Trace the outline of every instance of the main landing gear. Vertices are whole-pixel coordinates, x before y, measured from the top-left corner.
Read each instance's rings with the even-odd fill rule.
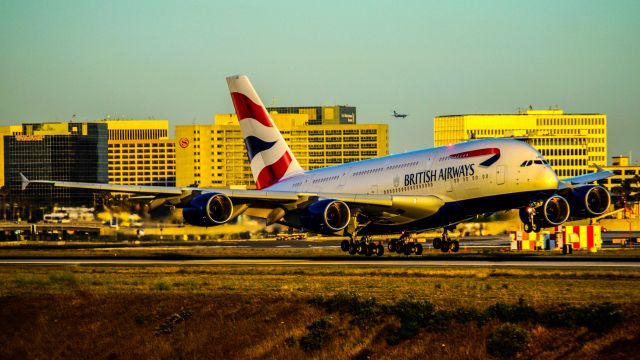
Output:
[[[433,241],[433,246],[435,249],[439,249],[443,252],[447,253],[450,249],[454,253],[459,251],[460,246],[458,240],[450,240],[448,233],[448,227],[444,227],[442,238],[436,237]]]
[[[408,256],[412,254],[419,255],[423,254],[423,247],[421,244],[414,241],[410,241],[410,234],[404,231],[399,238],[390,240],[387,245],[389,252],[394,252]]]
[[[385,251],[381,241],[374,241],[368,236],[362,236],[360,240],[354,240],[355,236],[354,236],[349,240],[343,240],[341,243],[341,250],[352,255],[379,256],[383,256]],[[408,256],[412,254],[419,255],[423,254],[423,246],[420,244],[410,239],[410,233],[402,233],[400,238],[390,240],[387,244],[387,248],[390,252],[394,252]]]
[[[356,255],[356,254],[368,256],[374,256],[372,255],[381,256],[384,254],[384,246],[380,242],[376,242],[372,240],[369,236],[362,236],[360,240],[356,241],[353,237],[349,240],[343,240],[341,243],[341,249],[343,252],[347,252],[351,255]]]

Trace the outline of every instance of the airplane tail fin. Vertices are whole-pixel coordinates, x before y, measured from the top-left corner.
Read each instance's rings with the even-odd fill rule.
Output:
[[[270,186],[281,180],[304,172],[271,118],[248,78],[244,75],[234,75],[226,78],[244,139],[251,165],[252,173],[258,189],[262,189]]]

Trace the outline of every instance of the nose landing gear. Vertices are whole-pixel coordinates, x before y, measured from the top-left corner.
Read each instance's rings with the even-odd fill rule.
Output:
[[[534,233],[539,233],[542,228],[541,224],[536,221],[536,209],[533,205],[528,207],[520,209],[519,214],[520,218],[523,223],[524,231],[527,233],[536,232]]]

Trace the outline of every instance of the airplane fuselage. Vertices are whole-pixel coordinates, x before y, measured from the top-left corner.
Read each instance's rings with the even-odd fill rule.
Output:
[[[554,193],[558,187],[558,179],[555,173],[534,148],[521,141],[509,139],[486,139],[393,155],[314,170],[282,180],[267,189],[281,191],[363,194],[394,196],[436,196],[446,203],[435,216],[398,215],[380,222],[374,222],[364,229],[360,234],[398,232],[404,230],[427,229],[446,226],[480,214],[523,207],[536,198]]]

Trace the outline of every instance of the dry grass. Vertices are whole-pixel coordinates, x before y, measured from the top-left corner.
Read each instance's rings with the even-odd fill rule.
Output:
[[[0,266],[0,295],[28,292],[64,293],[70,291],[85,291],[94,293],[164,291],[183,293],[232,294],[253,294],[258,295],[307,297],[319,294],[328,295],[346,291],[374,297],[384,302],[404,297],[427,299],[439,306],[457,306],[471,304],[481,307],[499,301],[514,302],[521,298],[536,306],[560,302],[581,303],[594,301],[627,302],[639,296],[640,270],[565,270],[466,268],[417,267],[407,269],[383,268],[368,266],[333,267],[313,266],[253,266],[219,265],[213,266],[185,265],[176,266]]]
[[[421,330],[418,335],[395,346],[388,345],[384,339],[389,327],[398,326],[398,319],[390,317],[369,325],[353,324],[351,314],[329,312],[308,302],[313,296],[352,292],[364,298],[374,297],[384,304],[392,304],[403,298],[432,301],[439,310],[474,306],[482,310],[498,301],[514,303],[521,298],[538,308],[548,308],[560,303],[585,304],[595,302],[619,302],[627,316],[625,323],[604,334],[593,334],[584,329],[552,329],[533,323],[524,325],[530,332],[532,344],[523,356],[530,358],[579,358],[616,357],[619,350],[626,356],[637,354],[640,322],[637,300],[639,294],[640,270],[580,270],[420,268],[401,269],[366,266],[336,267],[308,266],[210,266],[188,265],[184,266],[0,266],[0,358],[187,358],[275,358],[280,359],[317,358],[486,358],[485,342],[489,333],[500,324],[495,321],[482,325],[453,323],[445,333]],[[306,352],[297,344],[310,324],[325,316],[333,326],[321,350]]]

